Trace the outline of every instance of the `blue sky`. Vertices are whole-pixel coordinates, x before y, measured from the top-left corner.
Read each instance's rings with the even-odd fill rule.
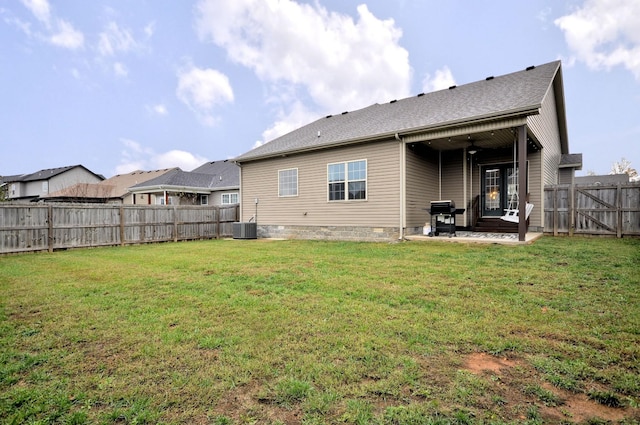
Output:
[[[571,153],[584,153],[583,172],[609,173],[612,163],[624,157],[640,170],[640,2],[636,0],[450,0],[445,2],[426,0],[318,0],[314,1],[240,0],[163,1],[159,0],[0,0],[0,175],[28,173],[47,168],[79,164],[107,177],[137,169],[149,170],[177,166],[188,171],[210,160],[228,159],[324,115],[362,108],[368,105],[517,71],[530,66],[562,59]]]

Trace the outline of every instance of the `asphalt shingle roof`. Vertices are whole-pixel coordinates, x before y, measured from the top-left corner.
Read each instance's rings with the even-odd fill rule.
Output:
[[[560,61],[556,61],[501,76],[494,77],[444,90],[424,94],[383,104],[374,104],[365,108],[322,118],[282,136],[239,156],[233,160],[239,162],[307,150],[343,144],[392,135],[396,133],[432,128],[486,118],[537,110],[540,106],[552,83],[554,78],[560,67]]]
[[[576,167],[581,170],[582,164],[582,153],[576,154],[562,154],[559,165],[560,168],[567,167]]]
[[[208,162],[193,170],[194,173],[202,173],[217,176],[218,180],[218,187],[239,187],[240,181],[240,170],[237,164],[228,160],[221,161],[214,161]]]
[[[197,170],[206,171],[217,170],[217,173],[201,172],[194,171],[190,172],[184,171],[178,168],[170,171],[162,175],[131,187],[131,189],[136,189],[163,186],[170,187],[198,188],[212,190],[234,187],[239,187],[239,167],[231,162],[231,166],[208,163],[196,169]]]
[[[17,175],[11,176],[7,176],[2,179],[5,183],[12,182],[27,182],[34,181],[47,180],[58,175],[75,168],[80,167],[103,179],[105,178],[92,172],[85,167],[81,165],[73,165],[71,166],[67,166],[48,169],[44,169],[28,174]]]

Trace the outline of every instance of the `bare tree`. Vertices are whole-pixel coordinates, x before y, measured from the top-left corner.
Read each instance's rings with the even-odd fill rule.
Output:
[[[610,174],[628,174],[630,181],[640,181],[640,177],[637,170],[631,166],[631,162],[624,157],[619,161],[613,162],[611,169]]]

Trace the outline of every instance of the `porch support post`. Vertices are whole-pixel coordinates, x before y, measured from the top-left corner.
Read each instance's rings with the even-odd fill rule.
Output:
[[[518,227],[519,241],[525,241],[526,239],[527,226],[526,219],[526,211],[527,191],[526,180],[527,142],[527,129],[526,124],[521,126],[517,127],[518,143],[517,155],[518,159],[518,210],[519,208],[518,215]]]

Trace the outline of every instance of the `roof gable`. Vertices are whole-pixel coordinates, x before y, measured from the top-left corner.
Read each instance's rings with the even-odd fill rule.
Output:
[[[375,104],[359,110],[327,116],[273,140],[236,158],[238,162],[327,147],[391,137],[396,133],[406,133],[489,119],[519,115],[523,116],[537,114],[542,103],[560,68],[560,62],[556,61],[535,67],[530,67],[524,70],[463,85],[382,104]]]

